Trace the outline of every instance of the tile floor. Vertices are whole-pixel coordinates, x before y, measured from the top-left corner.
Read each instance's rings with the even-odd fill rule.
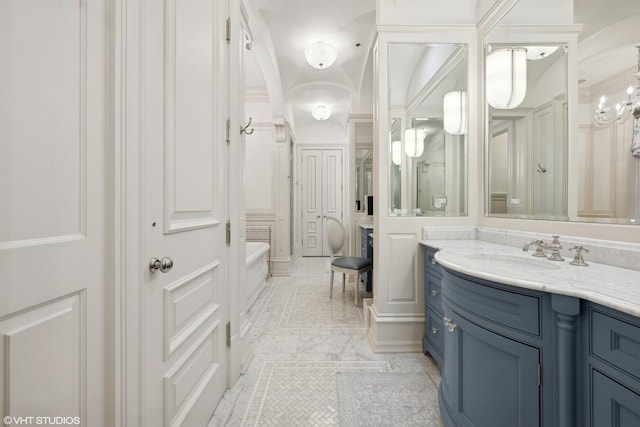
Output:
[[[247,371],[231,389],[227,390],[210,420],[208,427],[227,426],[319,426],[339,424],[338,405],[336,394],[336,373],[343,372],[423,372],[436,387],[441,379],[433,359],[420,353],[373,354],[366,338],[361,308],[354,307],[352,283],[348,283],[346,293],[341,293],[341,280],[334,288],[334,298],[328,299],[329,258],[302,258],[292,261],[291,276],[287,278],[270,278],[265,290],[250,310],[252,342],[254,357]],[[438,415],[436,426],[442,425]]]

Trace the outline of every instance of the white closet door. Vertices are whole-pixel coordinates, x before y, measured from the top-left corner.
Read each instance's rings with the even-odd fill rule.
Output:
[[[7,425],[16,424],[19,417],[63,417],[70,423],[85,426],[111,425],[106,385],[109,372],[106,360],[114,350],[106,347],[106,323],[105,295],[113,291],[105,286],[112,267],[107,262],[106,216],[110,209],[105,189],[107,138],[107,54],[105,1],[26,1],[8,0],[0,2],[0,413]]]
[[[342,149],[302,149],[302,156],[302,230],[303,256],[328,256],[329,254],[324,233],[324,223],[329,215],[343,221],[343,166]]]
[[[143,6],[141,47],[142,59],[141,114],[142,155],[141,223],[142,247],[140,333],[142,339],[140,373],[142,379],[140,393],[142,426],[205,426],[226,387],[227,370],[226,325],[228,317],[228,248],[226,244],[225,229],[228,207],[225,171],[228,162],[223,120],[216,120],[215,106],[225,99],[224,85],[216,85],[218,58],[228,49],[221,30],[224,22],[212,0],[168,0],[164,2],[146,1]],[[173,260],[172,269],[151,271],[148,263],[153,259],[164,260]]]

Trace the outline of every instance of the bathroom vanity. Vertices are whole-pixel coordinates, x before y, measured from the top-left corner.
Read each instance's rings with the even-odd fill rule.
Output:
[[[594,426],[640,426],[640,271],[592,263],[588,268],[569,265],[570,258],[559,262],[534,257],[518,248],[476,240],[424,241],[425,331],[422,350],[431,354],[441,368],[442,378],[439,391],[440,409],[446,426]]]

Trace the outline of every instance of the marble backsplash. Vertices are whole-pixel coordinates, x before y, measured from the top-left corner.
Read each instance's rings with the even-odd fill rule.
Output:
[[[640,270],[640,244],[560,235],[559,240],[563,248],[560,253],[568,261],[572,260],[576,252],[568,250],[577,245],[581,245],[590,252],[583,254],[586,262],[594,262],[619,267]],[[521,248],[529,241],[540,239],[549,244],[552,239],[551,235],[513,230],[481,227],[459,226],[424,226],[422,234],[423,240],[479,240],[508,246]]]

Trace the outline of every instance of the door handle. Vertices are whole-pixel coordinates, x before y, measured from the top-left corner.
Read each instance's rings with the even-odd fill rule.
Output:
[[[169,257],[164,257],[160,259],[154,257],[150,260],[149,265],[149,269],[152,273],[158,271],[165,273],[169,272],[173,267],[173,260]]]

